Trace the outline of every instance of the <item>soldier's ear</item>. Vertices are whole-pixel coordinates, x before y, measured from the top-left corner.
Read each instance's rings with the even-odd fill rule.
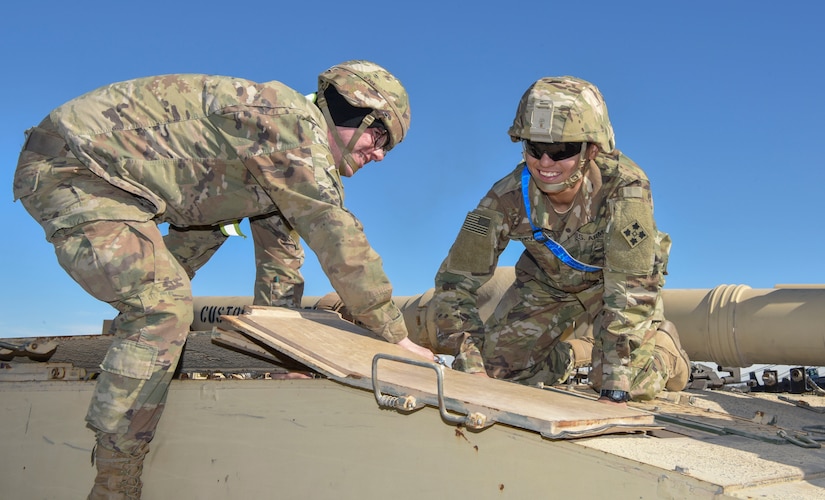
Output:
[[[593,160],[597,157],[600,150],[598,145],[593,143],[589,143],[587,147],[586,154],[586,158],[589,160]]]

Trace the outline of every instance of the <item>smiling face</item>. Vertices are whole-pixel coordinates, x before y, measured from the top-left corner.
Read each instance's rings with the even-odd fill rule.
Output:
[[[563,143],[552,143],[534,144],[525,143],[524,152],[525,162],[533,180],[540,190],[550,199],[554,209],[557,213],[565,213],[571,206],[582,186],[584,175],[590,160],[594,160],[599,155],[599,147],[595,144],[588,144],[574,143],[578,148],[571,144],[567,146]]]
[[[582,147],[580,143],[564,143],[550,144],[530,143],[525,140],[524,156],[528,169],[537,185],[543,192],[555,194],[568,189],[578,189],[581,179],[570,185],[563,184],[580,169]],[[558,146],[553,149],[549,146]],[[552,158],[561,158],[556,161]]]
[[[329,130],[329,145],[336,165],[338,165],[340,175],[351,178],[355,172],[371,161],[383,161],[385,152],[383,148],[387,143],[388,133],[379,128],[367,128],[357,140],[352,149],[351,156],[358,167],[354,169],[347,161],[342,161],[344,154],[339,147],[337,141],[330,135],[334,132]],[[348,145],[358,129],[356,128],[335,126],[342,144]]]

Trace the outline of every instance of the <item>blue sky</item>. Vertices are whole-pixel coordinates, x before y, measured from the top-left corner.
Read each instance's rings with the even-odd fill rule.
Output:
[[[265,3],[147,1],[136,4],[107,1],[46,2],[7,2],[0,17],[1,91],[6,112],[0,123],[0,151],[6,195],[0,209],[6,229],[0,251],[3,267],[1,337],[96,333],[115,310],[87,296],[59,266],[41,228],[12,197],[12,178],[24,132],[61,103],[107,83],[148,75],[189,72],[231,75],[258,81],[279,80],[304,93],[315,90],[317,73],[344,59],[371,59],[401,78],[411,97],[412,125],[408,138],[381,163],[372,163],[345,182],[346,206],[360,218],[399,295],[414,295],[428,289],[465,216],[493,184],[519,162],[520,148],[505,135],[522,92],[542,76],[573,75],[594,82],[605,95],[619,148],[639,164],[652,180],[658,226],[673,237],[668,288],[710,288],[723,283],[769,288],[779,283],[825,283],[823,230],[815,222],[822,211],[825,64],[823,60],[825,3],[811,1],[571,2],[538,1],[498,2],[470,9],[466,1]],[[251,239],[231,238],[192,282],[195,295],[251,295],[255,267]],[[305,272],[308,295],[323,295],[332,289],[309,251]],[[499,263],[512,266],[521,250],[512,243]]]

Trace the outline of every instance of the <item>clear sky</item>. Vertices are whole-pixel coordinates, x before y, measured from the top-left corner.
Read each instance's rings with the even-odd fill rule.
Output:
[[[368,238],[380,254],[398,296],[427,291],[465,216],[493,184],[520,161],[520,147],[506,136],[522,92],[542,76],[571,75],[593,81],[605,95],[619,148],[639,164],[651,178],[658,226],[673,237],[668,288],[710,288],[723,283],[769,288],[779,283],[825,283],[823,229],[816,223],[822,211],[825,65],[823,61],[825,4],[818,1],[619,1],[563,2],[552,1],[484,2],[418,0],[406,2],[239,2],[152,0],[141,2],[44,0],[39,2],[6,2],[0,15],[1,93],[6,99],[0,127],[0,147],[6,196],[0,207],[5,229],[0,249],[3,272],[1,337],[96,333],[115,310],[87,296],[58,265],[40,227],[12,197],[12,178],[25,130],[63,102],[107,83],[143,76],[172,73],[224,74],[258,81],[279,80],[304,93],[315,91],[318,73],[344,59],[370,59],[386,67],[404,83],[411,97],[412,123],[408,138],[382,162],[370,164],[345,183],[346,205],[364,223]],[[193,281],[195,295],[251,295],[254,273],[252,239],[231,238]],[[333,289],[308,250],[306,295],[323,295]],[[513,265],[521,249],[512,243],[499,264]]]

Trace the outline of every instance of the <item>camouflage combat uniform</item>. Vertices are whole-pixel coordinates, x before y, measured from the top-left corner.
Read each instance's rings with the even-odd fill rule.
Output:
[[[582,187],[569,211],[558,215],[545,195],[530,181],[529,195],[533,223],[567,250],[578,261],[604,269],[593,272],[578,271],[561,262],[545,245],[534,240],[531,225],[527,219],[522,193],[523,163],[496,184],[466,218],[459,235],[436,276],[435,293],[429,307],[434,307],[439,342],[449,346],[457,356],[455,368],[474,373],[485,369],[490,376],[527,384],[552,384],[566,379],[573,367],[570,346],[561,339],[594,335],[592,380],[597,389],[626,391],[635,399],[648,399],[664,388],[667,379],[654,355],[653,331],[664,318],[661,295],[670,240],[656,228],[649,182],[643,171],[619,150],[600,154],[588,163]],[[516,283],[504,296],[493,314],[484,325],[478,315],[477,289],[492,277],[500,255],[512,239],[526,246],[516,266]]]
[[[190,278],[225,240],[219,226],[249,217],[255,242],[257,270],[255,304],[297,304],[303,282],[299,270],[303,257],[299,236],[313,249],[330,281],[357,320],[392,343],[407,337],[402,315],[391,299],[391,288],[379,258],[367,241],[359,221],[343,207],[343,187],[329,148],[327,123],[318,107],[302,95],[278,82],[256,83],[237,78],[201,75],[167,75],[116,83],[85,94],[55,109],[39,126],[29,131],[14,178],[14,195],[45,230],[47,240],[54,244],[60,265],[89,293],[120,311],[112,327],[117,338],[106,355],[87,418],[92,427],[111,435],[109,447],[130,453],[152,438],[193,316]],[[169,223],[169,234],[162,239],[158,223]]]

